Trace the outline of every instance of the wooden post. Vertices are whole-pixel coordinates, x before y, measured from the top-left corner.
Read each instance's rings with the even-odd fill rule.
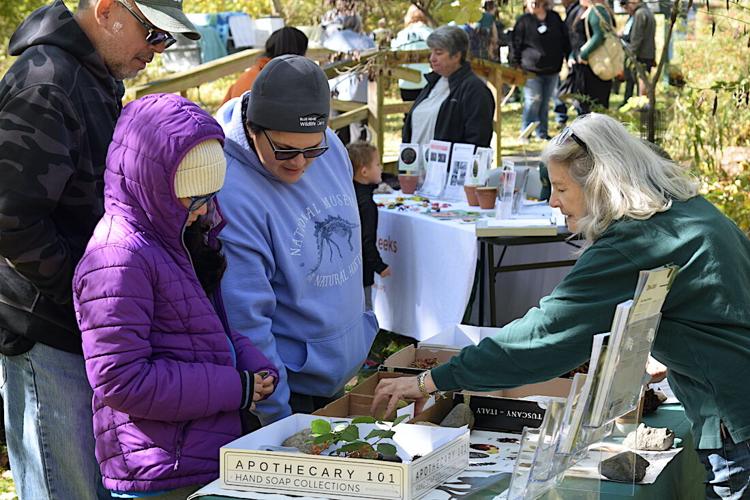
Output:
[[[368,100],[367,104],[368,110],[368,124],[373,132],[373,143],[378,149],[381,165],[383,160],[384,144],[384,135],[385,115],[383,111],[384,97],[384,84],[383,67],[384,59],[382,55],[378,55],[375,64],[374,79],[368,81]]]
[[[502,163],[502,108],[501,104],[503,100],[503,80],[502,71],[499,69],[494,69],[491,74],[492,80],[492,87],[494,88],[495,108],[494,130],[497,136],[496,147],[496,166],[499,167]]]

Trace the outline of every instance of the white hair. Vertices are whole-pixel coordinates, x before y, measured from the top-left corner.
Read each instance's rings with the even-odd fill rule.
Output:
[[[545,148],[542,156],[545,163],[555,162],[568,166],[570,177],[583,188],[587,213],[577,222],[577,231],[590,242],[597,240],[613,222],[625,218],[644,220],[669,209],[673,200],[684,201],[697,195],[697,185],[685,168],[670,160],[666,154],[657,154],[657,148],[631,135],[621,123],[603,114],[591,113],[577,119]],[[585,149],[575,138],[585,144]]]

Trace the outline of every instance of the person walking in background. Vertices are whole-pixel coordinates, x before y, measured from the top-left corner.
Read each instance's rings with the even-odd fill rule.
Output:
[[[272,364],[245,337],[229,329],[220,294],[220,282],[226,266],[217,237],[223,223],[214,203],[214,196],[224,183],[226,164],[222,147],[223,133],[217,122],[197,105],[175,94],[153,94],[127,104],[118,122],[108,155],[104,183],[105,211],[76,270],[73,281],[73,295],[77,320],[80,328],[88,378],[93,389],[93,429],[96,440],[96,453],[105,485],[115,497],[181,499],[219,476],[219,447],[242,435],[241,413],[272,392],[278,375]]]
[[[575,24],[579,19],[581,10],[579,0],[562,0],[563,7],[565,8],[565,17],[564,21],[569,38],[570,50],[565,56],[568,61],[568,70],[570,73],[572,62],[571,55],[573,51],[580,49],[580,44],[577,39]],[[553,110],[555,114],[556,123],[561,129],[568,122],[568,105],[560,99],[556,91],[553,103]],[[560,85],[557,86],[559,91]]]
[[[548,130],[549,102],[556,93],[559,75],[564,59],[570,51],[570,43],[567,28],[558,14],[549,8],[545,0],[527,0],[526,6],[528,12],[518,19],[513,31],[513,47],[512,64],[536,75],[532,78],[527,79],[524,85],[524,102],[521,131],[525,130],[532,122],[539,122],[535,135],[542,140],[549,140]]]
[[[264,55],[258,58],[254,64],[242,74],[237,80],[228,90],[221,104],[223,104],[233,98],[239,97],[245,92],[251,90],[253,84],[258,74],[270,60],[281,55],[288,54],[305,55],[308,47],[308,39],[304,33],[298,29],[293,27],[284,27],[273,32],[266,41]]]
[[[216,115],[226,134],[225,153],[228,163],[227,182],[218,199],[228,222],[221,234],[229,268],[222,285],[230,325],[254,342],[276,366],[280,376],[276,392],[257,405],[256,413],[263,425],[296,413],[311,413],[340,395],[366,359],[379,326],[373,313],[364,311],[361,234],[351,166],[344,145],[327,126],[330,110],[330,90],[323,70],[305,56],[285,55],[271,60],[256,79],[252,91],[220,108]]]
[[[428,24],[428,20],[422,9],[411,3],[404,18],[404,28],[398,32],[396,36],[391,42],[391,48],[395,50],[422,50],[428,48],[426,41],[433,30]],[[427,85],[427,81],[424,76],[431,71],[429,63],[413,63],[404,65],[404,67],[417,70],[422,73],[422,77],[420,81],[415,83],[407,80],[399,79],[399,88],[402,101],[406,102],[410,102],[415,100],[423,88]]]
[[[198,40],[200,36],[182,12],[181,1],[167,6],[160,0],[80,0],[75,15],[59,0],[33,12],[12,35],[8,50],[16,59],[0,83],[0,244],[0,356],[5,432],[15,487],[20,498],[38,500],[111,498],[102,484],[94,453],[91,419],[92,392],[86,378],[80,335],[73,309],[71,289],[72,275],[96,224],[103,214],[102,183],[106,154],[121,107],[124,78],[132,78],[176,40],[160,26]]]
[[[499,60],[499,56],[498,52],[499,46],[499,36],[496,23],[497,17],[497,6],[495,0],[482,0],[482,15],[475,28],[479,30],[482,47],[479,50],[479,57],[492,60]]]
[[[580,0],[582,11],[580,21],[575,24],[576,38],[581,44],[580,49],[573,51],[573,56],[583,74],[583,89],[581,93],[584,97],[585,101],[577,101],[576,105],[579,115],[589,113],[593,104],[609,109],[609,98],[612,87],[612,80],[603,80],[597,76],[586,62],[590,54],[604,43],[604,32],[614,27],[614,17],[605,5],[602,0]]]
[[[353,179],[359,212],[361,229],[363,261],[363,284],[365,296],[365,305],[367,310],[372,310],[372,288],[375,272],[383,278],[390,276],[391,271],[388,265],[383,261],[377,248],[378,209],[373,199],[373,193],[381,181],[382,169],[377,148],[372,144],[362,141],[358,141],[347,146],[349,157],[352,164],[354,175]]]
[[[624,103],[632,96],[634,85],[638,82],[639,95],[644,96],[648,93],[648,82],[644,79],[655,65],[656,49],[655,41],[656,23],[654,15],[650,8],[639,0],[624,0],[623,5],[630,16],[625,26],[622,37],[629,51],[625,54],[629,56],[625,70],[625,78],[626,84],[625,88]],[[645,75],[637,70],[635,64],[640,64]],[[631,54],[635,57],[635,62],[630,58]]]
[[[402,132],[402,142],[412,142],[427,145],[432,139],[471,144],[484,147],[489,147],[493,132],[492,124],[495,108],[494,98],[486,84],[475,75],[467,58],[469,47],[469,39],[465,31],[455,26],[444,26],[435,30],[427,39],[427,45],[431,49],[430,62],[433,72],[426,76],[428,84],[420,93],[406,119]]]

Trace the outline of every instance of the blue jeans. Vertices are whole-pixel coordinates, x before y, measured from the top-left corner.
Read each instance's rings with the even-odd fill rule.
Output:
[[[95,455],[92,416],[92,391],[86,377],[83,357],[37,343],[29,352],[15,356],[0,355],[0,390],[3,399],[6,437],[11,469],[19,498],[36,500],[81,499],[111,499],[110,493],[103,487]]]
[[[730,438],[725,438],[722,449],[696,450],[708,473],[706,481],[706,499],[721,499],[738,500],[750,497],[750,440],[734,444]]]
[[[549,105],[551,98],[556,95],[558,79],[557,73],[552,75],[539,75],[526,81],[524,88],[524,104],[522,116],[522,130],[526,128],[530,123],[537,121],[539,124],[536,130],[537,137],[544,138],[548,137],[548,123]]]

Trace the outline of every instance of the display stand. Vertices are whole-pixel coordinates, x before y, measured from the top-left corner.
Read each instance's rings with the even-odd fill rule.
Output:
[[[541,425],[538,429],[525,428],[522,436],[519,455],[512,475],[507,498],[513,500],[547,497],[599,499],[601,477],[594,480],[562,482],[568,470],[585,459],[587,464],[595,464],[597,472],[603,461],[623,450],[606,446],[616,419],[638,409],[642,388],[645,381],[645,368],[661,317],[660,310],[677,271],[676,267],[669,266],[641,273],[634,299],[618,305],[613,322],[611,332],[594,336],[588,374],[575,374],[569,397],[564,403],[556,401],[550,402]],[[634,478],[635,463],[630,473],[624,475]],[[631,482],[630,495],[635,492],[635,483]]]

